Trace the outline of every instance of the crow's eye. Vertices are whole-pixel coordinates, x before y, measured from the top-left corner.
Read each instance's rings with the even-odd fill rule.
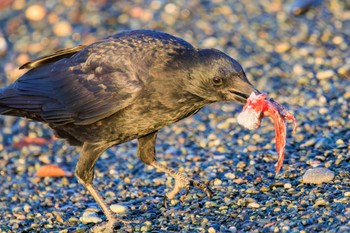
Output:
[[[223,81],[222,82],[222,78],[218,77],[214,77],[212,80],[214,85],[216,86],[220,86],[221,85]]]

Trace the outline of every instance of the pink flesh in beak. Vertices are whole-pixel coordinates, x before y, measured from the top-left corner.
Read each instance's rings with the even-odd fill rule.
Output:
[[[248,99],[238,119],[239,124],[245,126],[250,129],[259,128],[262,118],[266,116],[271,118],[274,123],[275,129],[276,144],[276,148],[278,155],[278,161],[276,165],[276,174],[279,172],[283,164],[286,141],[286,130],[287,120],[293,120],[293,133],[296,129],[296,121],[293,115],[281,105],[275,101],[267,98],[267,94],[264,93],[257,95],[253,92]],[[247,114],[244,112],[250,112],[254,113],[255,117],[253,115],[253,122],[249,122],[244,119]]]

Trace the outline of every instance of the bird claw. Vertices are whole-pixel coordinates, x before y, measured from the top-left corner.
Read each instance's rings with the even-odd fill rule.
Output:
[[[181,197],[180,198],[181,201],[183,202],[186,197],[188,196],[190,190],[190,186],[189,184],[186,188],[186,190],[185,194]],[[191,181],[190,179],[190,183],[191,185]]]
[[[190,191],[191,187],[194,187],[202,190],[205,194],[209,199],[213,197],[213,193],[209,187],[209,186],[206,185],[196,180],[193,180],[186,177],[186,184],[185,186],[186,190],[184,195],[183,195],[179,198],[181,202],[184,202],[185,199],[188,195]],[[179,191],[178,186],[177,179],[175,179],[175,186],[173,190],[164,196],[163,201],[163,205],[166,209],[168,207],[167,200],[169,199],[173,199],[173,198]],[[182,176],[182,181],[184,180]]]
[[[167,201],[168,199],[166,195],[163,197],[163,206],[166,208],[168,208]]]
[[[202,192],[206,194],[207,198],[209,198],[209,199],[213,197],[213,193],[209,187],[209,186],[202,183],[198,181],[194,180],[190,180],[190,186],[195,187],[202,190]],[[189,187],[188,190],[189,192]],[[187,193],[188,195],[188,192]]]
[[[140,218],[129,220],[120,219],[116,217],[115,218],[110,220],[107,222],[101,223],[94,226],[89,232],[94,233],[110,233],[119,232],[120,228],[124,228],[128,226],[131,226],[132,228],[133,224],[138,224],[145,221],[145,219],[141,217],[142,218]]]

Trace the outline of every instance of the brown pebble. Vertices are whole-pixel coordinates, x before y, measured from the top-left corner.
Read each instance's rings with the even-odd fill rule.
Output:
[[[325,200],[322,198],[318,198],[315,202],[313,206],[313,207],[326,206],[330,204]]]
[[[270,191],[270,188],[265,186],[263,186],[259,189],[261,190],[259,191],[266,192]]]
[[[53,30],[56,36],[63,37],[71,35],[73,31],[70,23],[66,21],[62,21],[57,23],[53,26]]]
[[[26,54],[22,54],[24,53],[20,54],[19,54],[17,58],[16,57],[17,64],[22,65],[30,61],[30,59],[28,55]]]
[[[350,79],[350,64],[346,64],[344,65],[338,69],[339,76],[340,75],[343,77]]]
[[[242,178],[236,178],[238,179],[234,179],[233,182],[237,184],[241,184],[245,182],[244,181]]]
[[[260,206],[258,203],[254,202],[250,203],[246,206],[249,208],[259,208]]]
[[[124,180],[125,183],[130,183],[131,181],[129,177],[125,177]]]
[[[12,7],[14,10],[21,10],[25,7],[26,3],[25,0],[17,0],[13,2]]]
[[[26,12],[25,10],[25,15],[28,20],[34,21],[38,21],[42,20],[45,16],[46,15],[46,11],[45,8],[40,5],[35,4],[27,8]]]
[[[291,47],[289,43],[284,42],[284,43],[279,44],[275,47],[275,51],[278,53],[284,53],[288,51],[288,49],[289,51]]]
[[[8,48],[5,38],[1,37],[1,34],[0,36],[0,57],[4,56],[6,53]]]
[[[317,79],[321,80],[328,79],[334,76],[335,74],[333,70],[324,70],[326,71],[321,71],[316,74]]]

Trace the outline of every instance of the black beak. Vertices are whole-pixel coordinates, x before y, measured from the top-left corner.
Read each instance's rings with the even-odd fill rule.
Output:
[[[229,92],[233,94],[237,98],[245,100],[249,97],[250,93],[249,95],[245,93],[233,90],[229,90]]]
[[[230,94],[232,94],[233,100],[234,100],[242,104],[245,104],[247,100],[253,91],[257,95],[262,93],[257,89],[251,85],[249,83],[246,88],[242,88],[241,90],[229,90]]]
[[[242,69],[242,74],[238,74],[239,78],[237,79],[233,79],[233,81],[231,84],[233,88],[229,88],[228,93],[229,91],[228,96],[231,101],[236,101],[242,104],[245,104],[250,95],[254,92],[254,93],[258,95],[262,93],[252,85],[247,78],[243,70]]]

